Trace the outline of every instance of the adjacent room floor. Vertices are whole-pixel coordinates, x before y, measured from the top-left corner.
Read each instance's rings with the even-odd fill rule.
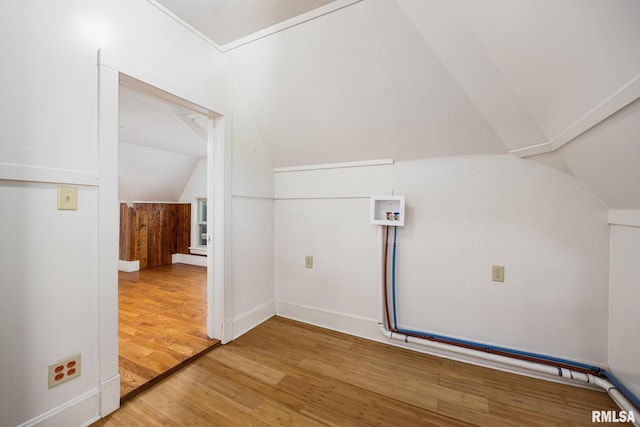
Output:
[[[94,426],[151,425],[179,426],[194,425],[280,425],[303,426],[309,425],[454,426],[472,425],[545,426],[582,426],[591,424],[591,410],[619,410],[606,393],[529,378],[453,361],[347,335],[278,317],[274,317],[229,344],[217,348],[125,403],[120,409]]]
[[[182,264],[174,264],[129,273],[119,272],[119,367],[121,378],[121,396],[123,400],[128,398],[184,365],[202,353],[219,344],[218,340],[209,339],[206,334],[206,317],[207,309],[206,286],[207,268]]]

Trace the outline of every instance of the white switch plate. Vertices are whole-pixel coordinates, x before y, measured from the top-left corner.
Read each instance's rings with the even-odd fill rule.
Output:
[[[77,195],[78,189],[77,187],[63,186],[58,186],[58,204],[57,206],[58,210],[77,210]]]

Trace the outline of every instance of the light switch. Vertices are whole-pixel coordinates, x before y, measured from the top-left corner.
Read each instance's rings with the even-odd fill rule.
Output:
[[[58,210],[77,210],[77,187],[63,186],[58,186]]]

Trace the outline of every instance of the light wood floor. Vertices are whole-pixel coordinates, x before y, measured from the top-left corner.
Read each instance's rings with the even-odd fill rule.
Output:
[[[124,404],[122,408],[94,426],[171,426],[270,425],[305,426],[309,425],[454,426],[470,425],[489,426],[578,426],[591,425],[591,410],[619,410],[607,394],[514,375],[439,358],[330,331],[278,317],[274,317],[228,345],[218,347]]]
[[[182,264],[175,264],[128,273],[119,272],[119,369],[121,377],[121,398],[126,399],[148,386],[155,380],[179,368],[201,353],[220,343],[218,340],[211,340],[206,335],[206,268]]]

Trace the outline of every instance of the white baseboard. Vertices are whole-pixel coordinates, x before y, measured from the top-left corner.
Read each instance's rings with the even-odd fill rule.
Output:
[[[272,300],[244,314],[233,319],[232,326],[232,333],[233,339],[236,339],[242,335],[273,316],[275,313],[275,301]]]
[[[378,329],[378,324],[376,320],[318,308],[290,303],[282,301],[276,301],[276,315],[307,323],[360,337],[378,341],[383,341]]]
[[[119,374],[100,382],[100,416],[104,417],[117,410],[120,406],[120,376]]]
[[[172,264],[179,263],[193,265],[198,266],[207,267],[207,256],[199,256],[195,255],[185,254],[177,253],[179,254],[172,254]]]
[[[172,264],[179,263],[207,267],[207,258],[203,256],[192,255],[188,254],[172,254]],[[140,261],[138,260],[132,261],[118,260],[118,270],[125,272],[134,272],[140,270]]]
[[[74,399],[48,411],[19,425],[18,427],[28,427],[35,426],[42,427],[73,426],[88,426],[99,419],[100,394],[97,388]]]
[[[140,269],[140,261],[138,260],[132,261],[118,260],[118,269],[119,271],[128,272],[132,272],[139,271]]]
[[[233,341],[233,321],[231,320],[227,320],[223,322],[222,329],[221,344],[225,345]]]
[[[378,321],[370,319],[332,311],[280,301],[276,301],[276,315],[355,336],[435,356],[521,375],[579,387],[602,391],[599,387],[585,383],[573,381],[554,376],[549,376],[487,360],[458,354],[450,351],[435,349],[411,343],[405,343],[387,338],[380,333]]]

